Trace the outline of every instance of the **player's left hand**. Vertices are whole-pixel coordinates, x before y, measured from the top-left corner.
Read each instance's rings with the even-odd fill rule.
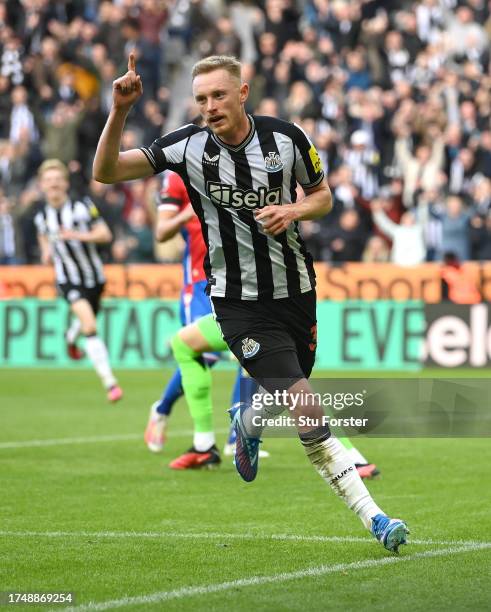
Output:
[[[265,233],[269,235],[275,236],[285,231],[292,222],[296,220],[295,211],[293,205],[288,205],[286,204],[281,206],[275,205],[266,206],[255,213],[255,217],[256,221],[260,222]]]

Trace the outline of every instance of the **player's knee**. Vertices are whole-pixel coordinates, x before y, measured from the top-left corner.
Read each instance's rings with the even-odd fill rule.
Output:
[[[192,348],[185,342],[181,338],[178,333],[172,337],[171,342],[171,348],[175,359],[177,363],[182,363],[187,362],[195,358],[196,354]]]

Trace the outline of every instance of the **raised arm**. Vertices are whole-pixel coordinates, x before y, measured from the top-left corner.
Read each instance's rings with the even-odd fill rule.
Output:
[[[392,239],[395,237],[396,230],[399,226],[388,217],[380,204],[376,201],[374,201],[371,206],[373,215],[373,219],[379,230],[383,232],[387,236]]]
[[[153,170],[144,153],[137,148],[126,152],[120,152],[121,137],[127,116],[133,105],[143,93],[143,89],[140,76],[136,74],[136,66],[134,52],[129,54],[128,65],[128,70],[126,74],[113,82],[113,103],[105,126],[99,140],[93,164],[93,179],[103,183],[114,183],[122,181],[147,177],[153,174]]]

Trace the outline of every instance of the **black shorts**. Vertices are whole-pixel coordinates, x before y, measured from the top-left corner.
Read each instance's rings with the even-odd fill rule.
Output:
[[[222,334],[230,349],[250,375],[264,386],[265,379],[287,379],[291,384],[300,379],[309,377],[313,368],[317,343],[316,306],[316,290],[311,291],[288,298],[252,301],[215,297],[211,297],[217,322],[221,329]]]
[[[71,304],[81,299],[87,300],[91,306],[95,315],[99,311],[101,298],[104,288],[104,284],[99,284],[92,288],[88,288],[83,286],[67,283],[58,285],[58,289],[60,293],[69,304]]]

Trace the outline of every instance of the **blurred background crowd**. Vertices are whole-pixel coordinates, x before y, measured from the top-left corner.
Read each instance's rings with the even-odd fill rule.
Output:
[[[33,217],[42,202],[35,175],[43,159],[57,157],[69,166],[73,197],[90,196],[114,232],[114,241],[104,254],[107,262],[177,261],[181,255],[179,240],[156,249],[151,231],[160,185],[159,177],[112,186],[99,184],[91,179],[92,158],[111,104],[112,81],[126,71],[128,52],[136,48],[137,67],[144,83],[144,95],[129,117],[122,144],[124,150],[148,143],[193,118],[195,113],[190,90],[190,68],[195,61],[209,54],[234,54],[244,63],[244,77],[252,86],[247,108],[251,113],[274,115],[300,124],[316,143],[333,193],[334,212],[323,220],[302,222],[302,232],[315,259],[330,262],[359,261],[391,261],[403,265],[440,260],[451,250],[460,261],[491,259],[491,70],[490,66],[491,4],[488,0],[426,0],[416,1],[342,0],[272,0],[256,1],[198,0],[122,0],[113,2],[93,0],[0,0],[0,264],[39,263]]]

